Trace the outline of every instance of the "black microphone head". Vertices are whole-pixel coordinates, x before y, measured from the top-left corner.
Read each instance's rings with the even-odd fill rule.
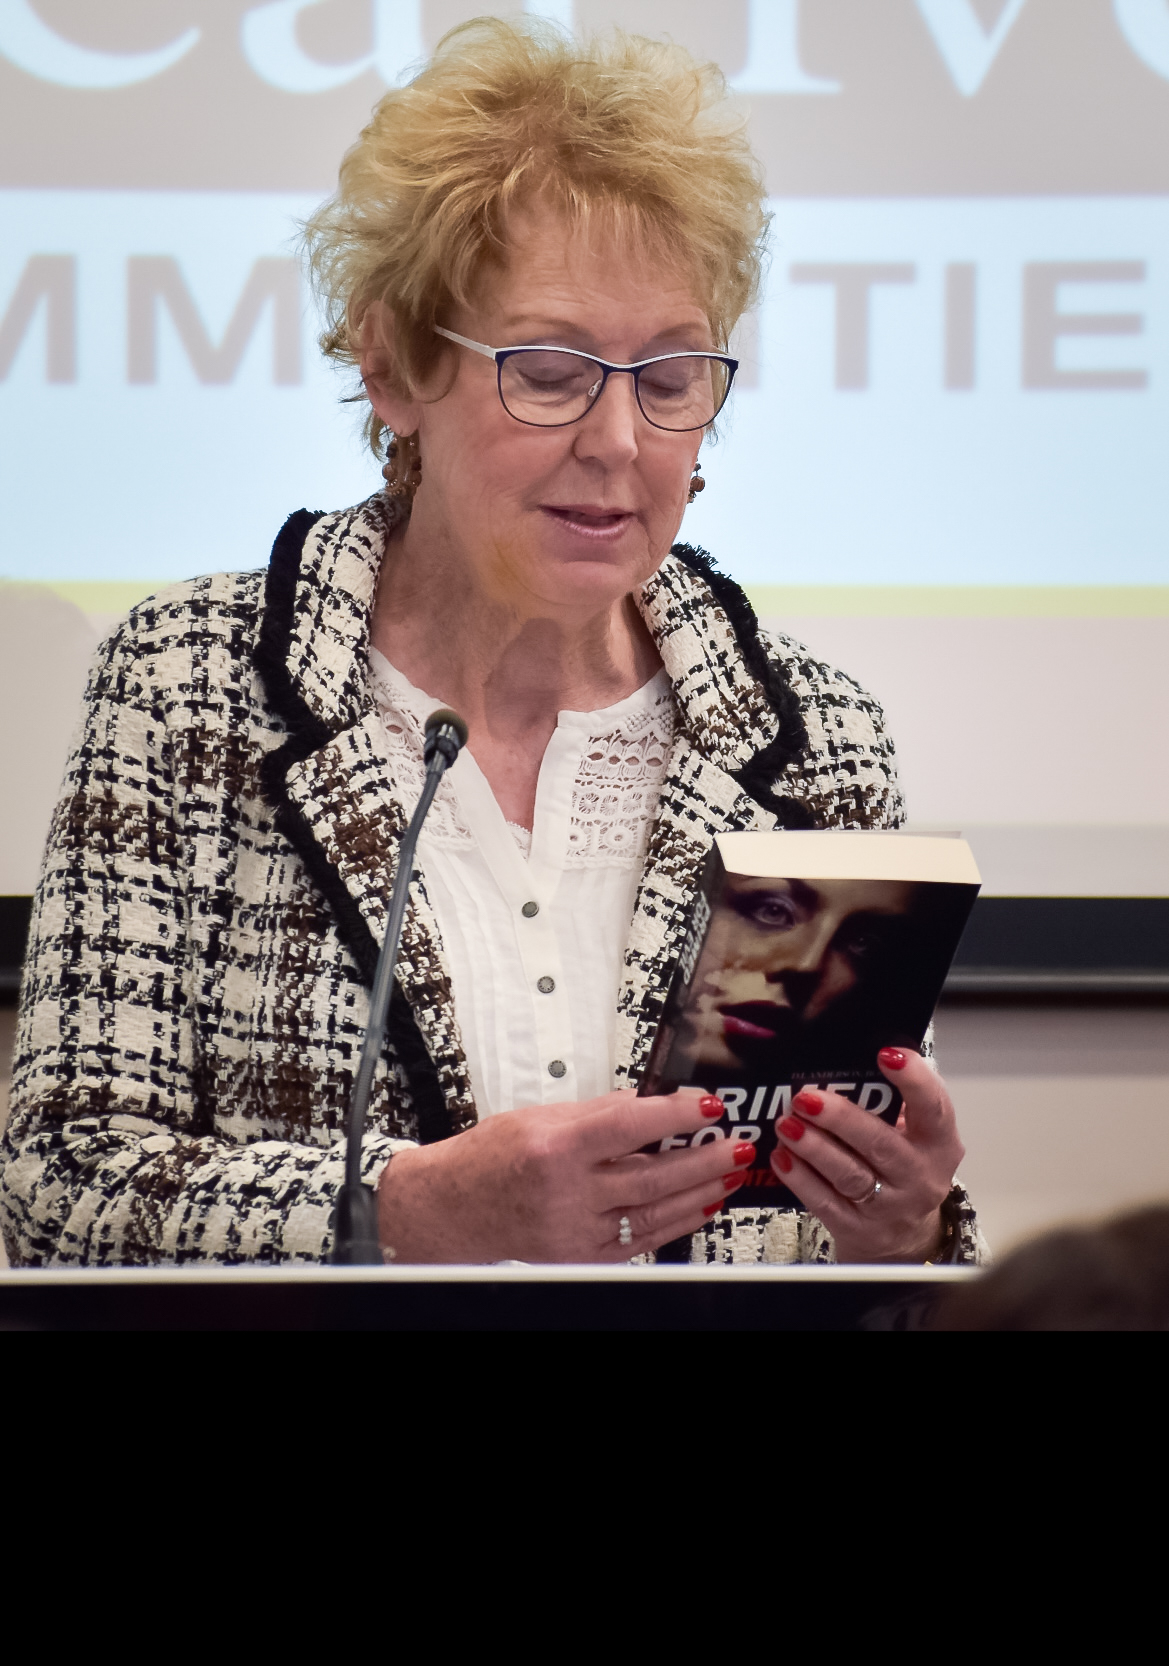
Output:
[[[460,750],[466,743],[468,738],[468,728],[466,723],[459,715],[449,708],[440,708],[431,714],[425,725],[425,734],[429,739],[441,726],[447,726],[454,730]]]
[[[468,737],[468,727],[464,720],[456,713],[448,708],[440,708],[431,714],[425,723],[424,760],[429,764],[436,752],[440,753],[448,767],[454,762],[460,749],[466,744]]]

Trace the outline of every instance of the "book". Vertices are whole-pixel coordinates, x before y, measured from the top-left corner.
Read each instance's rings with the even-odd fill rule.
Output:
[[[722,1098],[726,1109],[719,1123],[647,1147],[655,1151],[715,1140],[751,1140],[756,1154],[743,1186],[727,1199],[732,1207],[802,1207],[770,1167],[777,1123],[803,1086],[833,1091],[893,1125],[901,1108],[901,1095],[876,1064],[878,1050],[888,1046],[920,1050],[944,981],[981,883],[973,855],[961,837],[855,831],[801,832],[719,834],[709,855],[639,1094],[670,1093],[681,1085],[695,1084]]]

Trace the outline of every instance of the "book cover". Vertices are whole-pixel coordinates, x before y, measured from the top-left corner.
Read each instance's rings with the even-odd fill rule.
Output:
[[[776,1124],[803,1086],[839,1092],[870,1113],[895,1124],[902,1097],[877,1066],[876,1054],[885,1045],[919,1050],[981,881],[970,848],[961,838],[898,833],[786,832],[722,834],[716,838],[697,894],[687,935],[639,1093],[666,1093],[689,1083],[721,1097],[727,1109],[719,1123],[651,1147],[656,1150],[719,1139],[752,1140],[757,1152],[744,1185],[727,1201],[734,1206],[800,1207],[770,1167]]]

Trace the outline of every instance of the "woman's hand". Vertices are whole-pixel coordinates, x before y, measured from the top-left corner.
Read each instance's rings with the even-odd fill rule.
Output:
[[[772,1167],[803,1204],[833,1235],[839,1262],[925,1261],[940,1249],[945,1237],[939,1207],[951,1189],[954,1173],[964,1154],[950,1098],[940,1077],[919,1055],[887,1047],[878,1054],[879,1067],[903,1094],[904,1107],[895,1128],[837,1094],[806,1089],[794,1097],[791,1114],[780,1120]]]
[[[753,1155],[751,1143],[718,1140],[662,1153],[640,1154],[640,1148],[665,1137],[695,1132],[723,1114],[722,1102],[695,1089],[684,1089],[674,1095],[639,1098],[631,1091],[615,1092],[583,1103],[542,1106],[494,1115],[472,1129],[443,1142],[398,1153],[385,1168],[378,1189],[380,1242],[396,1262],[619,1262],[698,1229],[742,1182]],[[630,1219],[631,1242],[619,1242],[621,1217]]]

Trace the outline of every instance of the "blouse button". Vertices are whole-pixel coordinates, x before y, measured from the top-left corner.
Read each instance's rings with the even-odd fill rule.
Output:
[[[524,917],[529,919],[535,917],[539,911],[539,902],[531,900],[522,905],[521,912]]]
[[[542,976],[537,983],[537,988],[541,993],[548,994],[552,993],[556,989],[555,980],[549,976]]]
[[[557,1059],[550,1062],[548,1066],[548,1071],[551,1076],[556,1079],[563,1078],[567,1072],[567,1065],[562,1061]]]

